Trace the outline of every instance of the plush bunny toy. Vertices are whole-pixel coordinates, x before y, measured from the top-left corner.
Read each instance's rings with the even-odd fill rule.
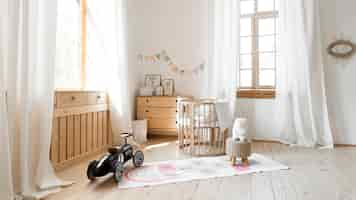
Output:
[[[234,124],[233,129],[233,133],[232,137],[234,140],[238,140],[243,141],[248,139],[248,122],[246,118],[236,118]]]

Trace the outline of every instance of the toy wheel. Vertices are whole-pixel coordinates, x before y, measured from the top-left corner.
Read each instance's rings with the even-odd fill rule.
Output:
[[[133,163],[135,167],[139,167],[142,166],[142,165],[144,161],[144,155],[142,151],[138,150],[137,150],[134,155],[133,159]]]
[[[95,178],[94,171],[98,163],[98,161],[94,160],[95,161],[91,161],[88,166],[87,171],[87,176],[89,180],[94,181],[96,177]]]
[[[120,182],[123,176],[124,172],[124,166],[122,162],[117,162],[115,170],[114,177],[116,182]]]

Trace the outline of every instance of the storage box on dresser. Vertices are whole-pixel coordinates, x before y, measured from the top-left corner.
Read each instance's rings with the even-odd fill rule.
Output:
[[[178,102],[184,98],[180,97],[155,96],[154,96],[148,96],[144,97],[137,97],[136,102],[137,120],[148,119],[148,130],[149,134],[170,135],[177,136],[177,120],[178,106]]]
[[[55,95],[54,115],[52,131],[52,137],[50,157],[55,169],[61,169],[94,154],[100,153],[112,144],[113,139],[110,122],[110,118],[108,106],[108,98],[105,92],[93,91],[57,91]]]

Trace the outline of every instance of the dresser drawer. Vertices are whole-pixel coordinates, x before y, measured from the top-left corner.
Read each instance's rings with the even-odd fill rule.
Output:
[[[92,93],[88,93],[88,101],[90,105],[99,104],[106,104],[107,102],[107,96],[105,92],[90,92]]]
[[[157,119],[153,118],[148,118],[148,125],[149,129],[175,129],[176,127],[176,118]]]
[[[149,107],[144,110],[145,112],[145,116],[149,118],[175,118],[177,114],[176,109],[177,108],[172,108],[166,107],[168,108],[160,107]]]
[[[151,134],[155,134],[164,135],[168,133],[171,135],[176,135],[177,129],[177,123],[176,125],[178,107],[177,106],[178,102],[184,98],[180,97],[156,96],[148,96],[144,97],[142,96],[136,98],[136,119],[140,120],[147,119],[148,121],[148,132]]]
[[[175,97],[147,97],[146,100],[146,105],[152,107],[176,107],[177,105],[177,98]]]
[[[88,105],[88,95],[87,93],[75,92],[57,92],[56,95],[56,107],[58,108],[73,107],[77,106]]]
[[[140,120],[148,118],[158,119],[167,118],[176,118],[177,114],[177,112],[176,108],[170,108],[148,107],[139,107],[138,106],[136,116],[137,114],[137,119]]]

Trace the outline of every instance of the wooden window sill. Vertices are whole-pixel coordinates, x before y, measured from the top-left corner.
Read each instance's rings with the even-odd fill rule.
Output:
[[[237,92],[237,98],[245,98],[262,99],[274,99],[276,95],[276,93],[274,89],[239,89]]]
[[[53,91],[58,92],[107,92],[104,90],[99,90],[101,89],[96,90],[86,89],[56,89]]]

